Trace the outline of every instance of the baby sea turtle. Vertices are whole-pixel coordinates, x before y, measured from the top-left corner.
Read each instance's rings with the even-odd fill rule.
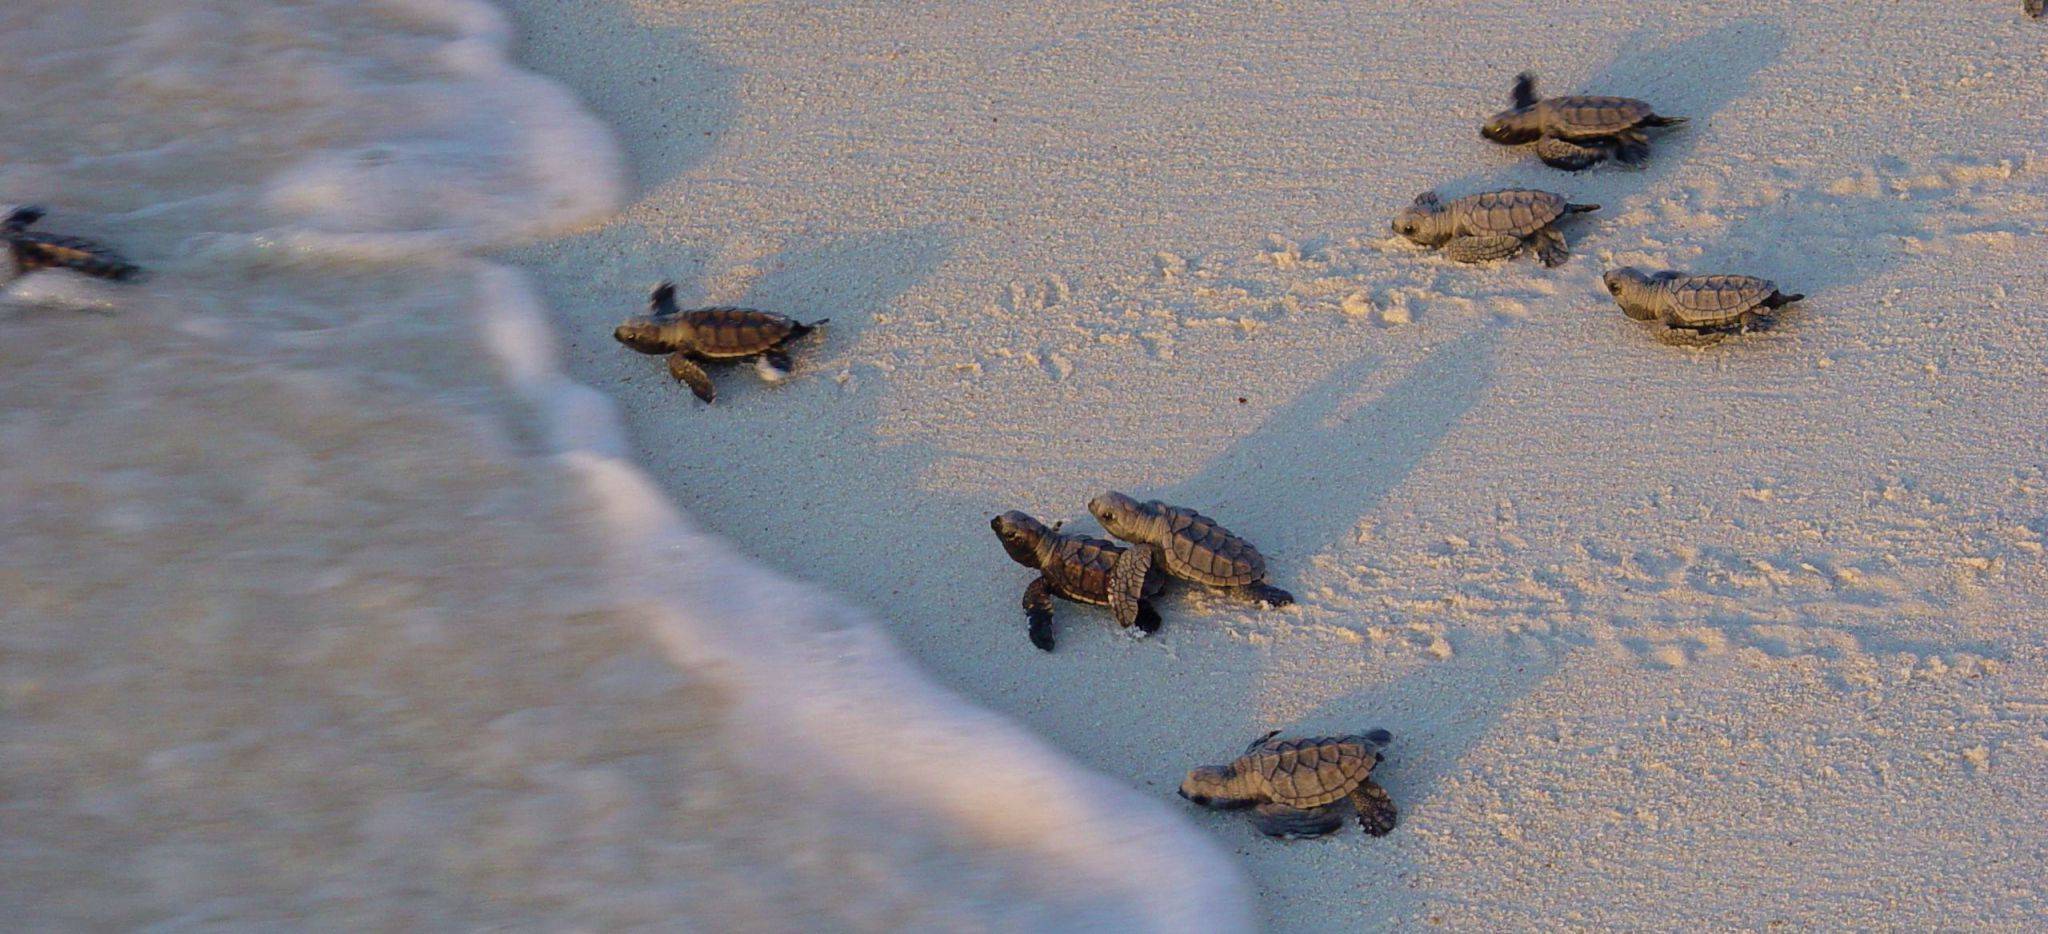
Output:
[[[1018,563],[1042,572],[1026,589],[1023,599],[1030,641],[1044,652],[1054,650],[1051,607],[1055,595],[1080,603],[1109,606],[1119,624],[1149,634],[1158,631],[1161,620],[1148,598],[1157,592],[1164,580],[1152,566],[1149,549],[1127,549],[1106,540],[1072,534],[1062,534],[1023,512],[1011,510],[994,518],[990,523],[1010,557]]]
[[[1526,72],[1518,76],[1510,97],[1513,107],[1494,116],[1480,129],[1484,138],[1506,145],[1537,143],[1537,156],[1551,166],[1576,172],[1612,156],[1627,164],[1640,165],[1650,150],[1644,128],[1672,126],[1686,122],[1686,118],[1660,116],[1645,102],[1631,98],[1577,95],[1545,99],[1537,97],[1535,75]]]
[[[68,236],[36,232],[26,229],[45,216],[46,210],[39,206],[23,206],[15,209],[0,221],[0,236],[5,238],[19,275],[54,267],[69,268],[88,275],[116,280],[128,280],[135,277],[140,269],[109,248],[92,241]]]
[[[803,324],[779,314],[742,308],[718,307],[686,311],[677,310],[674,284],[662,281],[649,296],[650,314],[629,319],[615,330],[615,340],[637,351],[650,354],[668,354],[668,369],[676,379],[688,385],[695,395],[706,403],[714,402],[716,390],[699,361],[722,361],[755,357],[757,371],[765,381],[778,382],[789,375],[792,365],[787,346],[827,321]]]
[[[1564,215],[1596,211],[1599,205],[1573,204],[1561,195],[1532,189],[1506,189],[1462,197],[1446,203],[1433,191],[1421,194],[1390,224],[1395,232],[1418,244],[1442,248],[1447,257],[1458,262],[1478,262],[1509,257],[1531,247],[1546,266],[1560,266],[1570,255],[1565,239],[1553,224]]]
[[[2048,10],[2048,0],[2023,0],[2023,9],[2026,14],[2034,18],[2042,18]]]
[[[1362,735],[1280,740],[1276,730],[1253,741],[1243,755],[1227,765],[1192,769],[1178,791],[1182,797],[1199,805],[1222,809],[1254,807],[1254,823],[1262,833],[1277,837],[1315,837],[1333,832],[1342,825],[1344,801],[1349,800],[1367,834],[1382,837],[1396,826],[1397,812],[1391,798],[1369,777],[1392,738],[1390,731],[1376,729]]]
[[[1707,332],[1722,332],[1747,329],[1759,318],[1769,318],[1772,311],[1805,298],[1804,294],[1784,294],[1769,280],[1744,275],[1712,275],[1696,276],[1670,270],[1647,274],[1632,267],[1621,267],[1605,274],[1604,284],[1627,316],[1638,321],[1659,321],[1671,328]]]
[[[1133,552],[1147,554],[1147,561],[1163,565],[1166,572],[1174,577],[1230,591],[1277,607],[1294,603],[1292,594],[1266,583],[1265,561],[1257,549],[1211,519],[1195,511],[1155,501],[1140,502],[1114,490],[1090,500],[1089,510],[1110,534],[1134,545]]]

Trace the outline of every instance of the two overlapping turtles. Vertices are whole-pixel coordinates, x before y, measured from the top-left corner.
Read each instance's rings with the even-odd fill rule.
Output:
[[[1043,651],[1053,650],[1052,598],[1056,596],[1079,603],[1109,607],[1119,625],[1149,634],[1158,630],[1161,620],[1150,602],[1170,576],[1276,606],[1292,604],[1292,594],[1266,583],[1265,560],[1256,548],[1200,512],[1156,501],[1142,501],[1111,491],[1091,500],[1088,508],[1105,530],[1128,545],[1058,530],[1025,513],[1013,510],[994,517],[990,524],[1011,559],[1041,573],[1027,586],[1023,600],[1030,641]]]
[[[1555,225],[1570,215],[1598,210],[1597,205],[1571,203],[1564,195],[1533,189],[1513,188],[1480,193],[1446,201],[1433,191],[1421,194],[1391,222],[1392,231],[1418,244],[1438,248],[1453,261],[1473,263],[1504,259],[1531,250],[1545,266],[1559,266],[1569,258],[1567,243]],[[1686,118],[1661,116],[1647,102],[1631,98],[1581,95],[1539,98],[1533,74],[1518,76],[1511,94],[1511,107],[1488,120],[1480,129],[1484,138],[1506,145],[1530,144],[1541,161],[1556,168],[1577,172],[1610,159],[1630,165],[1642,165],[1650,151],[1647,129],[1682,125]],[[1631,319],[1659,322],[1669,329],[1714,334],[1745,330],[1769,321],[1776,310],[1805,296],[1784,293],[1770,280],[1740,275],[1693,275],[1671,270],[1650,273],[1624,266],[1606,273],[1604,283],[1617,304]]]

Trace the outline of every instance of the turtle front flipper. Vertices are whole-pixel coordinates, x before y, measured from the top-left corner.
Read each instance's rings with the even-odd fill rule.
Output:
[[[1028,636],[1033,645],[1046,652],[1053,652],[1055,644],[1052,623],[1052,596],[1051,581],[1042,575],[1026,587],[1022,603],[1028,622]]]
[[[1524,244],[1521,238],[1509,235],[1471,236],[1453,238],[1444,245],[1443,252],[1446,257],[1454,261],[1464,263],[1475,263],[1508,258],[1521,250]]]
[[[1253,815],[1254,824],[1261,832],[1269,836],[1285,838],[1307,838],[1324,836],[1339,829],[1343,822],[1342,812],[1335,804],[1312,809],[1299,809],[1276,803],[1267,803],[1256,806]]]
[[[1369,779],[1360,783],[1349,796],[1357,813],[1362,827],[1368,834],[1376,837],[1386,835],[1396,826],[1398,817],[1396,806],[1384,789]]]
[[[1556,267],[1566,263],[1570,254],[1568,244],[1561,232],[1553,228],[1547,227],[1534,232],[1530,238],[1534,245],[1536,254],[1540,262],[1547,267]]]
[[[1295,599],[1291,593],[1280,588],[1262,582],[1235,588],[1234,592],[1246,599],[1255,602],[1261,602],[1273,607],[1284,607],[1294,603]]]
[[[1151,575],[1155,549],[1149,546],[1135,546],[1124,550],[1116,559],[1107,587],[1107,601],[1119,626],[1129,627],[1137,623],[1141,617],[1148,580]]]
[[[1597,145],[1588,145],[1547,136],[1534,144],[1534,152],[1540,160],[1550,167],[1575,172],[1587,169],[1605,160],[1608,156],[1608,148]]]
[[[711,379],[703,368],[685,352],[675,352],[668,356],[668,368],[673,377],[689,386],[695,396],[707,404],[715,401],[716,391]]]

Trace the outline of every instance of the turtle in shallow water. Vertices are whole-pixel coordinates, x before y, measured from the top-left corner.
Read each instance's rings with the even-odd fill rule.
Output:
[[[715,400],[716,390],[700,362],[737,360],[752,357],[762,378],[775,383],[787,378],[793,366],[787,346],[827,321],[804,324],[779,314],[742,308],[719,307],[682,311],[676,307],[674,284],[662,281],[650,295],[649,314],[628,319],[615,330],[615,340],[637,351],[650,354],[667,354],[670,373],[707,404]]]
[[[1744,275],[1691,275],[1669,270],[1648,274],[1633,267],[1621,267],[1605,273],[1604,284],[1626,316],[1639,321],[1658,321],[1670,328],[1706,333],[1720,333],[1751,329],[1781,307],[1804,299],[1804,294],[1783,294],[1772,281]]]
[[[1145,552],[1171,576],[1232,592],[1276,607],[1292,604],[1295,598],[1285,590],[1266,584],[1266,570],[1263,557],[1256,548],[1200,512],[1155,501],[1141,502],[1114,490],[1091,499],[1088,509],[1111,535],[1133,544],[1134,552]]]
[[[1443,202],[1434,191],[1422,193],[1390,223],[1393,231],[1420,245],[1442,248],[1447,257],[1459,262],[1478,262],[1509,257],[1527,248],[1533,248],[1543,265],[1554,267],[1568,260],[1569,250],[1563,235],[1553,225],[1565,215],[1595,211],[1600,206],[1570,203],[1564,196],[1545,191],[1526,189],[1502,189]]]
[[[1109,541],[1080,535],[1061,533],[1025,513],[1013,510],[994,517],[990,524],[1009,556],[1018,563],[1042,572],[1026,589],[1023,599],[1030,641],[1041,650],[1052,651],[1055,643],[1052,625],[1052,596],[1058,596],[1080,603],[1109,606],[1120,626],[1135,627],[1147,635],[1158,631],[1161,621],[1149,598],[1157,592],[1164,580],[1152,563],[1148,549],[1127,549]]]
[[[1254,823],[1262,833],[1277,837],[1312,837],[1326,835],[1342,826],[1344,806],[1348,800],[1368,835],[1383,836],[1396,826],[1397,810],[1388,794],[1369,777],[1392,738],[1390,731],[1376,729],[1361,735],[1281,740],[1275,730],[1253,741],[1242,755],[1227,765],[1193,768],[1179,788],[1180,796],[1201,806],[1223,809],[1254,808]]]
[[[22,206],[11,211],[0,223],[0,237],[4,237],[19,275],[52,267],[69,268],[84,274],[116,280],[128,280],[136,277],[140,269],[109,248],[95,242],[79,238],[27,230],[45,215],[45,209],[38,206]]]
[[[1504,145],[1537,144],[1536,153],[1547,165],[1575,172],[1612,157],[1628,165],[1639,165],[1648,157],[1649,147],[1644,128],[1673,126],[1686,122],[1687,118],[1661,116],[1645,101],[1620,97],[1576,95],[1545,99],[1537,96],[1535,75],[1526,72],[1518,76],[1511,92],[1511,108],[1494,116],[1480,128],[1483,137]]]

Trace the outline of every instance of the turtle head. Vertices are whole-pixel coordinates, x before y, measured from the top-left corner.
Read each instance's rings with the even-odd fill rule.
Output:
[[[1446,223],[1447,214],[1437,194],[1433,190],[1418,195],[1413,202],[1395,217],[1389,226],[1393,232],[1413,242],[1424,245],[1438,245],[1449,239],[1450,232]]]
[[[1143,504],[1120,492],[1110,491],[1093,498],[1088,505],[1089,510],[1106,531],[1117,537],[1128,541],[1137,541],[1132,537],[1146,520],[1147,512]]]
[[[1533,112],[1538,101],[1535,75],[1525,72],[1518,76],[1511,92],[1511,108],[1495,115],[1481,129],[1482,136],[1497,143],[1515,145],[1532,142],[1541,137],[1541,119]]]
[[[1636,268],[1624,266],[1610,270],[1603,277],[1603,282],[1610,294],[1628,317],[1637,320],[1654,320],[1656,316],[1653,304],[1645,293],[1652,282],[1651,278]]]
[[[668,352],[675,349],[662,335],[666,322],[656,316],[636,316],[626,320],[615,329],[615,339],[633,350],[651,354]]]
[[[1051,532],[1043,523],[1020,511],[1011,510],[995,517],[990,522],[991,527],[1002,543],[1005,550],[1014,561],[1027,567],[1037,568],[1043,566],[1039,552],[1040,545]]]
[[[1258,802],[1246,790],[1241,776],[1231,766],[1203,766],[1190,771],[1178,790],[1180,797],[1198,805],[1215,808],[1235,808],[1248,806]]]
[[[1376,762],[1384,760],[1383,750],[1391,744],[1393,737],[1391,732],[1383,728],[1376,728],[1361,734],[1357,738],[1365,745],[1374,751]]]
[[[1505,145],[1516,145],[1534,142],[1542,136],[1541,119],[1530,110],[1515,108],[1498,113],[1482,126],[1481,135],[1488,140]]]

